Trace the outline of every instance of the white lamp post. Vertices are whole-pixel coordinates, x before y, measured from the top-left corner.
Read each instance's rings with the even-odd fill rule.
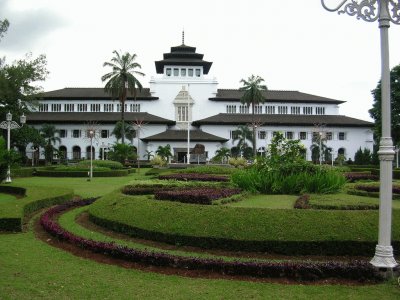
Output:
[[[6,121],[1,122],[0,124],[0,128],[5,129],[7,129],[7,147],[8,153],[10,150],[10,132],[12,129],[16,129],[22,127],[26,122],[26,117],[24,114],[20,117],[20,121],[21,125],[19,125],[14,121],[12,121],[12,115],[10,112],[6,114]],[[12,179],[11,181],[10,163],[8,163],[7,176],[5,182],[7,183],[11,183]]]
[[[396,168],[399,168],[399,152],[400,148],[398,147],[397,146],[395,150],[396,154]]]
[[[88,137],[90,140],[90,171],[89,180],[91,181],[93,177],[93,139],[95,134],[95,130],[93,129],[89,129],[88,132]]]
[[[187,130],[187,163],[189,166],[190,162],[190,104],[189,89],[189,85],[188,83],[187,94]]]
[[[391,134],[390,72],[389,65],[389,53],[388,30],[390,26],[390,22],[400,25],[400,0],[351,0],[346,5],[347,0],[341,0],[337,7],[333,8],[328,8],[325,3],[325,0],[321,0],[322,6],[327,10],[332,12],[336,11],[340,14],[346,13],[351,16],[355,16],[359,19],[369,22],[379,21],[380,32],[381,60],[382,117],[382,132],[378,154],[380,161],[380,194],[379,217],[379,228],[378,245],[376,246],[375,255],[371,261],[372,265],[382,268],[393,268],[398,265],[393,255],[393,249],[391,245],[392,202],[392,163],[395,155]]]

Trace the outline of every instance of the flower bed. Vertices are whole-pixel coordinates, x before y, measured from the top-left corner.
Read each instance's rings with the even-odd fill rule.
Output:
[[[338,262],[331,261],[327,262],[255,262],[226,261],[218,259],[208,259],[180,256],[134,249],[113,243],[100,242],[80,237],[62,228],[54,219],[56,215],[69,208],[76,206],[83,206],[92,203],[93,199],[84,201],[72,202],[52,208],[42,215],[40,222],[44,229],[61,240],[67,241],[82,248],[98,253],[102,253],[117,258],[160,267],[167,267],[191,270],[204,270],[229,275],[249,276],[265,278],[288,278],[300,281],[310,281],[331,278],[335,278],[348,279],[360,281],[380,281],[382,278],[374,267],[366,261]]]
[[[177,173],[179,174],[175,174],[161,175],[158,177],[159,179],[168,180],[199,181],[209,181],[224,182],[228,182],[230,177],[218,175],[201,174],[197,173]]]
[[[217,200],[223,198],[227,198],[240,193],[240,189],[234,188],[223,188],[219,189],[209,188],[194,188],[184,190],[180,189],[164,190],[159,190],[154,192],[155,199],[160,200],[164,200],[175,201],[185,203],[189,203],[207,205],[212,205],[213,200]]]
[[[375,181],[379,180],[379,176],[371,174],[370,172],[347,172],[349,173],[344,173],[344,175],[347,181],[350,182],[355,182],[361,180],[371,180]]]
[[[380,187],[379,186],[371,185],[357,185],[354,187],[356,190],[360,190],[368,192],[379,192]],[[393,186],[392,188],[392,192],[395,194],[400,194],[400,187],[398,186]]]

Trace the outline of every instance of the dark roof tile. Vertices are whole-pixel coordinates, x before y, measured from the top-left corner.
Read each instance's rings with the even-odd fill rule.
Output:
[[[167,130],[163,132],[152,136],[141,139],[144,141],[187,141],[187,130]],[[227,139],[210,134],[201,130],[190,130],[190,141],[207,141],[224,142],[228,141]]]

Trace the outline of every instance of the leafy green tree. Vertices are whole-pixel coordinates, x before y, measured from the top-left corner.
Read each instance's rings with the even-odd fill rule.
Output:
[[[326,143],[326,137],[317,133],[314,133],[312,139],[312,144],[310,148],[311,152],[312,161],[315,163],[325,160],[324,161],[330,160],[332,156],[332,148],[328,147]]]
[[[219,149],[218,149],[215,154],[216,154],[213,159],[213,161],[224,163],[228,162],[229,157],[230,159],[231,153],[230,149],[226,148],[227,147],[223,147]]]
[[[391,91],[390,95],[391,107],[391,133],[393,140],[394,145],[400,146],[400,65],[397,65],[391,70],[390,75],[390,79]],[[382,114],[381,109],[382,98],[381,91],[381,82],[379,81],[376,88],[372,92],[374,99],[373,107],[369,111],[370,116],[374,120],[375,124],[374,129],[375,136],[378,143],[381,136],[381,130],[382,126],[381,119]]]
[[[355,154],[354,161],[355,164],[360,165],[367,165],[372,163],[372,155],[370,150],[366,148],[365,147],[362,151],[361,147],[360,147]]]
[[[266,102],[261,92],[267,90],[267,86],[262,84],[264,81],[264,79],[258,76],[251,75],[247,80],[243,79],[239,82],[244,85],[238,90],[244,91],[244,93],[240,100],[242,103],[247,105],[247,107],[252,106],[252,122],[253,132],[252,137],[253,153],[255,158],[257,153],[256,140],[255,112],[255,105]]]
[[[233,143],[237,142],[236,147],[237,147],[239,151],[239,155],[243,155],[247,148],[251,148],[252,147],[248,145],[254,142],[253,136],[253,132],[249,129],[249,127],[245,125],[240,125],[233,133],[234,137],[233,138]]]
[[[146,150],[146,154],[143,156],[147,158],[147,161],[151,161],[150,160],[153,156],[154,158],[153,151]]]
[[[156,151],[156,154],[160,156],[164,161],[168,161],[169,157],[171,157],[173,156],[171,151],[171,147],[168,143],[166,146],[162,146],[160,145]]]
[[[129,90],[136,100],[136,87],[141,91],[142,89],[142,85],[135,75],[145,76],[145,74],[134,69],[141,69],[141,65],[135,62],[137,54],[131,54],[127,52],[121,55],[118,51],[114,50],[113,53],[115,55],[110,62],[104,62],[103,67],[111,67],[112,71],[102,76],[101,79],[103,82],[107,81],[103,89],[113,97],[119,99],[121,107],[121,116],[122,130],[121,139],[123,144],[125,141],[125,128],[124,124],[125,104],[127,97],[127,93]]]
[[[40,134],[40,131],[30,126],[25,125],[18,129],[19,130],[14,130],[12,135],[11,136],[11,143],[12,147],[17,147],[19,151],[24,157],[26,156],[25,152],[28,145],[28,144],[32,144],[32,146],[36,148],[39,147],[44,147],[45,145],[45,141],[44,137]]]
[[[117,142],[122,139],[122,135],[124,131],[125,134],[125,138],[131,141],[131,143],[136,136],[136,132],[135,130],[129,123],[118,121],[115,126],[112,132],[112,136],[113,134],[117,140]],[[122,124],[124,124],[125,129],[123,131],[122,128]]]
[[[0,118],[4,119],[7,112],[11,112],[15,116],[23,115],[21,113],[30,113],[28,112],[37,105],[36,101],[40,96],[42,89],[37,83],[46,79],[48,75],[46,56],[42,54],[35,58],[33,58],[31,53],[28,53],[24,59],[17,60],[10,64],[6,64],[5,58],[0,59]],[[0,41],[9,27],[9,22],[6,20],[0,20]]]
[[[136,153],[136,148],[133,146],[121,143],[118,143],[114,144],[111,150],[108,154],[108,157],[110,160],[117,161],[123,164],[127,161],[131,160],[135,160],[137,156]]]
[[[0,182],[1,182],[6,178],[9,160],[8,159],[8,153],[6,143],[4,138],[0,136]]]
[[[54,146],[57,142],[61,142],[61,140],[58,135],[58,131],[54,125],[47,124],[43,124],[43,125],[40,130],[40,133],[44,140],[44,149],[45,159],[47,163],[51,163],[53,158],[53,155],[55,150]]]

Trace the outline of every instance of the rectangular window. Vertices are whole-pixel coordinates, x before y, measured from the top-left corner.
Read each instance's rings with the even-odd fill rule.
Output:
[[[140,112],[140,104],[130,104],[130,112]]]
[[[104,112],[113,112],[114,108],[114,104],[104,104]]]
[[[186,76],[186,69],[181,69],[181,76],[184,77]]]
[[[299,135],[299,139],[302,140],[307,140],[307,132],[300,132]]]
[[[339,132],[338,135],[338,139],[341,140],[346,140],[346,133],[344,132]]]
[[[286,114],[288,113],[288,109],[287,106],[278,106],[278,114]]]
[[[61,104],[51,104],[51,108],[52,112],[60,112],[61,110]]]
[[[262,106],[260,105],[255,105],[254,108],[254,113],[257,114],[262,114]]]
[[[90,107],[91,108],[91,112],[100,112],[100,104],[91,104]]]
[[[240,114],[248,114],[249,112],[249,107],[248,107],[245,105],[241,105],[240,104],[239,109]]]
[[[81,136],[81,130],[77,129],[76,129],[74,130],[73,131],[73,138],[80,138]]]
[[[101,138],[108,138],[109,136],[109,130],[101,130]]]
[[[266,139],[267,137],[267,132],[265,131],[258,131],[258,139]]]
[[[291,107],[291,114],[295,114],[296,115],[300,114],[300,107],[296,106],[298,107]]]
[[[226,108],[226,113],[233,114],[237,113],[236,112],[236,105],[227,105]]]
[[[64,104],[64,111],[67,112],[74,112],[74,104]]]
[[[325,115],[325,107],[316,107],[316,115]]]
[[[266,106],[265,109],[265,113],[268,114],[275,114],[275,106]]]
[[[178,68],[174,68],[173,70],[174,74],[174,76],[179,76],[179,69]]]
[[[294,133],[290,131],[286,132],[285,135],[286,139],[291,140],[293,139]]]
[[[120,112],[121,112],[122,108],[122,105],[121,104],[117,104],[117,111]],[[124,106],[124,110],[126,113],[127,109],[127,104],[125,104]]]
[[[188,107],[186,106],[179,106],[177,107],[178,111],[178,121],[180,122],[184,122],[188,121]]]
[[[303,114],[306,115],[312,115],[313,113],[313,108],[311,107],[303,107]]]
[[[233,140],[238,138],[238,131],[236,130],[231,130],[230,133],[230,139],[231,139]]]
[[[78,104],[78,112],[86,112],[87,110],[87,104]]]
[[[48,112],[48,104],[39,104],[39,112]]]
[[[325,134],[326,140],[332,140],[333,138],[333,133],[331,132],[326,132]]]
[[[193,77],[193,70],[194,69],[190,68],[188,70],[188,75],[189,77]]]
[[[63,129],[61,129],[60,128],[59,133],[60,138],[67,138],[67,130]]]
[[[166,68],[166,74],[167,76],[171,76],[171,68]]]
[[[197,69],[195,70],[196,74],[196,77],[200,77],[201,75],[201,69]]]

